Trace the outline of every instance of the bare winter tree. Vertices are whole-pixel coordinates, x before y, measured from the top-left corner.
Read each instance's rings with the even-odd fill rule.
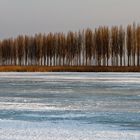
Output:
[[[136,39],[137,45],[136,49],[137,59],[137,66],[140,66],[140,25],[138,25],[136,31]]]
[[[119,46],[119,50],[120,62],[120,66],[124,65],[123,64],[123,57],[125,57],[125,53],[124,55],[125,49],[125,32],[123,28],[121,27],[123,26],[120,26],[119,31],[119,42],[118,40]]]
[[[128,66],[131,66],[131,62],[132,50],[132,45],[133,41],[131,40],[133,39],[132,36],[133,38],[132,34],[133,34],[132,30],[132,26],[130,25],[128,25],[127,30],[127,52],[128,62]]]
[[[25,65],[50,66],[93,66],[91,65],[98,66],[126,66],[126,62],[128,66],[140,66],[140,25],[135,26],[135,22],[133,25],[128,25],[126,30],[121,26],[119,27],[115,26],[111,28],[105,27],[100,27],[95,29],[94,31],[90,29],[80,32],[68,32],[67,34],[61,33],[53,33],[55,34],[50,33],[46,35],[44,34],[37,34],[34,36],[23,36],[21,35],[14,39],[10,38],[11,39],[5,39],[0,41],[0,65],[18,65],[22,66]]]
[[[86,59],[85,57],[86,61],[86,67],[88,64],[88,59],[89,61],[89,65],[91,65],[92,51],[94,46],[93,43],[93,35],[92,30],[88,29],[85,31],[85,45],[86,51],[85,49],[86,53]]]

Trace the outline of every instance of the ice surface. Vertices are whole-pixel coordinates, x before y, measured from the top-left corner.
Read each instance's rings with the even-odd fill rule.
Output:
[[[67,73],[0,73],[0,140],[49,140],[112,140],[140,140],[140,73]]]
[[[3,140],[26,140],[24,139],[33,140],[113,140],[139,140],[140,136],[140,135],[139,131],[123,131],[125,130],[120,131],[98,130],[90,126],[73,124],[54,124],[46,123],[48,124],[40,123],[36,123],[17,121],[0,121],[1,125],[4,124],[4,126],[1,130],[0,128],[0,139]]]

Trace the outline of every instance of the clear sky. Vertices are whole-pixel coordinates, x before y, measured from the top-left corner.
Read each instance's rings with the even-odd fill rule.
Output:
[[[87,28],[92,28],[97,27],[100,25],[110,25],[108,26],[116,25],[120,25],[120,24],[124,25],[135,22],[140,24],[140,0],[0,0],[0,37],[1,39],[10,37],[14,37],[20,34],[24,34],[31,35],[39,32],[43,33],[54,32],[66,32],[69,30],[76,31],[80,29]]]

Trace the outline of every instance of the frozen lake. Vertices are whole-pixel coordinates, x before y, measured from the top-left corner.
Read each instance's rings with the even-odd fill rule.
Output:
[[[0,73],[0,140],[68,140],[131,140],[140,140],[140,73]]]

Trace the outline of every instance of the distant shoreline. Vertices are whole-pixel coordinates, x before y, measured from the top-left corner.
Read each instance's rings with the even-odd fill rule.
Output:
[[[105,66],[57,66],[53,67],[49,66],[0,66],[0,72],[140,72],[140,65],[139,67],[135,66],[129,66],[131,67],[125,66],[107,66],[109,67]]]

